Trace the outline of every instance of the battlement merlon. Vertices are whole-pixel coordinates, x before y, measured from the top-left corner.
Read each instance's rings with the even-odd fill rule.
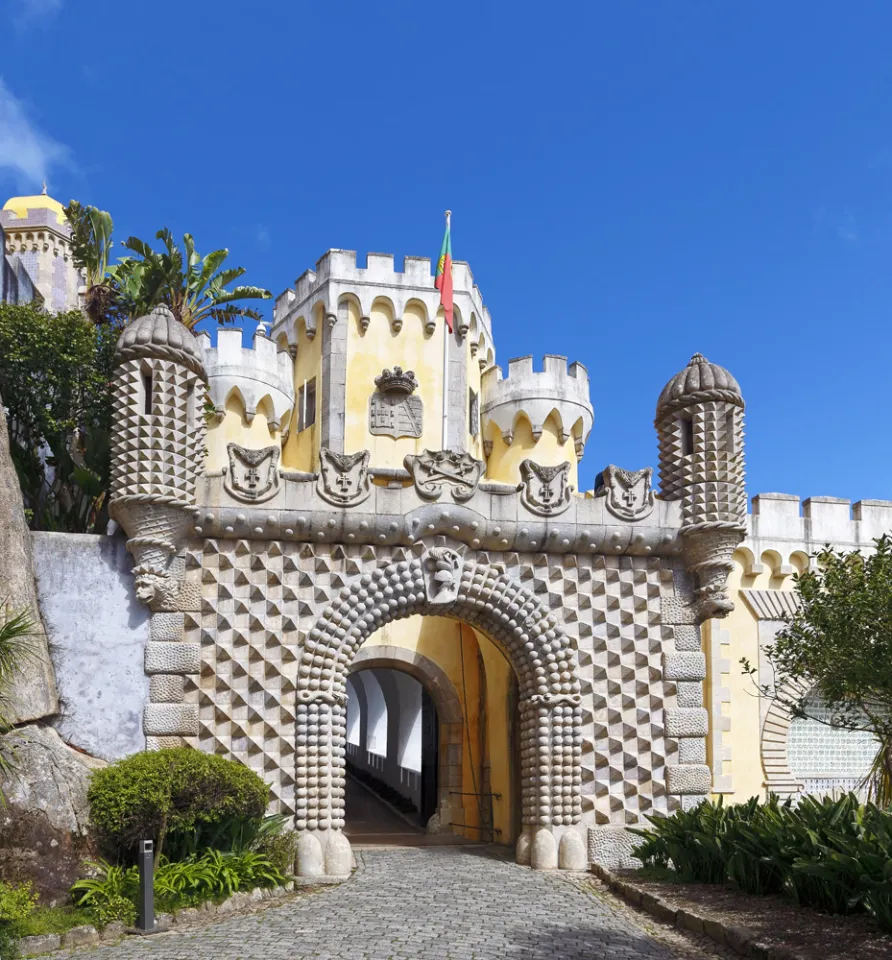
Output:
[[[853,503],[846,499],[830,497],[812,497],[801,501],[798,496],[780,493],[761,493],[752,498],[752,510],[747,519],[748,532],[742,547],[748,554],[749,572],[758,573],[764,566],[762,558],[767,554],[777,568],[774,573],[782,575],[794,572],[789,559],[794,552],[811,556],[829,544],[835,549],[854,550],[869,550],[874,540],[884,534],[892,534],[892,500],[863,500]]]
[[[213,347],[210,335],[204,331],[197,336],[204,358],[204,364],[208,377],[209,395],[219,418],[225,414],[226,401],[234,388],[238,391],[244,404],[246,419],[250,422],[256,414],[258,406],[266,396],[272,407],[270,423],[276,428],[294,406],[293,361],[287,352],[279,350],[274,341],[259,333],[254,335],[252,348],[242,346],[242,331],[238,329],[218,329],[217,334],[217,346]]]
[[[576,439],[577,456],[580,458],[593,425],[594,413],[590,398],[588,372],[582,364],[575,362],[569,365],[565,356],[545,355],[541,373],[534,370],[532,356],[512,359],[508,365],[508,376],[504,377],[501,368],[494,366],[484,373],[482,381],[482,416],[485,430],[489,422],[496,424],[507,444],[512,442],[517,417],[523,414],[530,420],[534,438],[538,439],[549,416],[556,412],[562,441],[572,433]]]
[[[439,304],[439,292],[435,289],[431,258],[405,256],[402,269],[397,271],[392,254],[368,253],[366,268],[358,267],[356,251],[331,249],[317,261],[315,270],[307,270],[296,280],[294,288],[284,291],[275,301],[272,334],[275,338],[301,317],[313,337],[318,325],[319,303],[324,314],[336,317],[338,304],[345,294],[356,298],[363,316],[368,316],[375,298],[387,297],[393,305],[396,316],[401,317],[409,300],[420,301],[426,308],[428,318],[435,318]],[[467,262],[453,261],[453,274],[456,327],[461,335],[471,335],[475,341],[481,337],[487,347],[492,347],[491,318]]]

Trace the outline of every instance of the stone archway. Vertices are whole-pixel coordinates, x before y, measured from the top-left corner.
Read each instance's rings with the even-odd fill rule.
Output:
[[[346,874],[350,868],[350,847],[342,831],[344,826],[346,713],[346,676],[363,642],[386,623],[416,614],[452,617],[479,628],[505,651],[517,676],[520,698],[521,803],[523,830],[517,845],[517,861],[545,870],[559,865],[579,870],[586,865],[585,847],[575,827],[581,816],[582,708],[574,645],[551,612],[535,597],[493,565],[465,561],[460,554],[444,547],[433,547],[418,557],[388,564],[357,577],[326,609],[305,638],[299,666],[296,714],[296,828],[299,833],[298,868],[299,875]]]
[[[450,790],[461,790],[464,735],[464,717],[458,693],[446,673],[432,660],[413,650],[386,644],[375,644],[360,648],[353,660],[349,672],[351,674],[367,669],[398,670],[414,678],[425,688],[435,705],[440,729],[437,815],[442,831],[448,832],[446,826],[453,820],[454,812]]]

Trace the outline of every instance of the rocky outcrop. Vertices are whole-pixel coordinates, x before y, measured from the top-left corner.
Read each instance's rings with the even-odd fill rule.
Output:
[[[104,762],[78,752],[69,747],[52,728],[28,724],[0,738],[0,748],[11,758],[13,770],[0,776],[0,793],[6,798],[5,806],[0,806],[0,878],[10,880],[30,879],[43,896],[51,900],[64,898],[75,879],[82,874],[82,860],[96,854],[89,832],[87,791],[91,772],[105,766]]]
[[[25,517],[19,481],[11,458],[5,411],[0,396],[0,559],[0,604],[7,604],[10,611],[29,610],[36,624],[29,643],[30,651],[23,667],[15,677],[4,705],[5,718],[13,724],[25,723],[55,714],[58,710],[58,699],[53,669],[49,654],[46,634],[40,617],[32,564],[31,540]]]

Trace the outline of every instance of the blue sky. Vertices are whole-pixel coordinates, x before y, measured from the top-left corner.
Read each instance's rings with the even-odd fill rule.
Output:
[[[529,353],[565,353],[589,368],[596,419],[582,468],[585,487],[608,461],[630,469],[657,462],[652,416],[661,386],[698,349],[736,374],[747,401],[749,490],[892,500],[892,402],[892,7],[886,2],[757,2],[419,3],[154,2],[146,5],[94,0],[0,0],[0,194],[37,191],[44,175],[59,200],[75,197],[113,212],[117,235],[150,238],[160,226],[193,233],[200,252],[227,245],[252,282],[280,292],[330,247],[436,256],[445,207],[453,208],[453,255],[469,261],[494,319],[498,361]]]

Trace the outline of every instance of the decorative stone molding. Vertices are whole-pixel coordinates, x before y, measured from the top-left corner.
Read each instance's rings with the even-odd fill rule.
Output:
[[[611,514],[623,520],[637,521],[644,519],[652,513],[655,503],[652,485],[653,468],[648,467],[638,471],[627,471],[609,464],[602,473],[603,485],[596,493],[605,497],[605,505]]]
[[[325,448],[320,449],[320,469],[316,489],[322,499],[336,506],[345,507],[355,506],[365,501],[371,493],[371,486],[368,467],[370,455],[368,451],[361,451],[351,455],[339,454]]]
[[[276,444],[260,449],[248,449],[231,442],[226,445],[230,465],[224,471],[224,487],[227,493],[235,499],[250,503],[262,503],[276,495],[280,482],[278,468],[280,449]]]
[[[458,453],[451,451],[435,451],[425,450],[419,455],[407,455],[404,459],[404,465],[411,475],[418,495],[427,500],[439,500],[445,488],[449,490],[453,500],[460,504],[472,499],[485,468],[485,464],[466,453]]]
[[[522,479],[521,492],[521,501],[528,510],[540,516],[556,516],[562,513],[569,507],[573,487],[568,483],[570,464],[566,461],[556,466],[541,466],[529,459],[521,461],[520,470]]]

